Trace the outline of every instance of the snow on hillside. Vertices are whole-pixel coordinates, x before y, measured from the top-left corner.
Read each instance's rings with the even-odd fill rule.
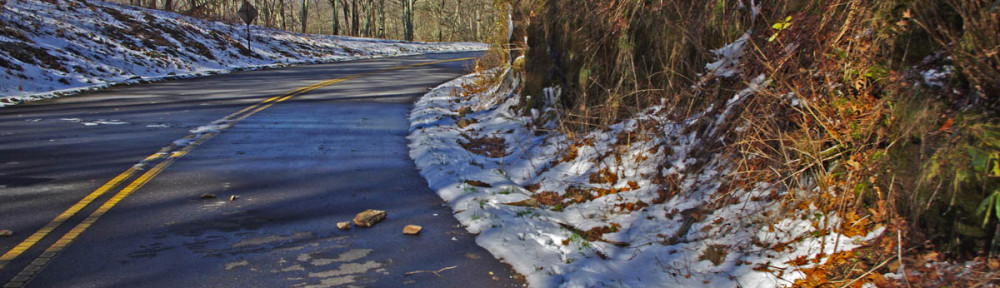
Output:
[[[286,64],[342,61],[363,58],[416,54],[440,51],[481,50],[487,47],[479,43],[418,43],[322,35],[309,35],[252,26],[252,51],[246,47],[246,26],[207,21],[166,12],[96,1],[70,0],[9,0],[0,9],[0,106],[103,87],[113,84],[222,73],[243,69]]]
[[[747,191],[723,179],[733,164],[721,157],[699,165],[695,158],[704,144],[696,137],[698,128],[707,124],[710,132],[728,117],[729,109],[767,83],[762,75],[737,94],[723,107],[709,108],[679,123],[658,113],[666,107],[654,107],[629,120],[575,139],[558,132],[554,118],[558,112],[550,107],[526,116],[520,115],[519,98],[511,87],[517,87],[517,77],[507,75],[505,84],[485,91],[474,91],[476,74],[441,85],[419,100],[411,114],[410,154],[429,184],[452,207],[455,216],[470,232],[479,234],[476,242],[526,276],[531,287],[770,287],[791,286],[817,265],[830,261],[831,255],[839,257],[879,235],[884,228],[843,232],[839,228],[845,216],[820,211],[813,203],[802,202],[790,213],[780,200],[792,192],[762,183]],[[738,42],[717,54],[720,59],[735,59]],[[548,88],[543,103],[558,103],[559,88]],[[711,65],[705,68],[716,77],[729,76]]]

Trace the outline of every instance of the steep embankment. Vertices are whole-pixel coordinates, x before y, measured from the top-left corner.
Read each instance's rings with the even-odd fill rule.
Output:
[[[996,286],[1000,257],[1000,105],[1000,3],[993,0],[773,1],[573,1],[497,1],[509,4],[511,33],[488,58],[503,68],[445,86],[425,97],[411,116],[411,153],[429,183],[453,208],[460,221],[479,236],[478,243],[512,264],[535,287],[602,287],[823,287]]]
[[[339,61],[362,58],[425,53],[429,52],[485,49],[481,43],[418,43],[322,35],[308,35],[251,26],[252,44],[247,48],[247,26],[208,21],[166,12],[95,1],[67,0],[10,0],[0,8],[0,107],[30,100],[61,95],[123,82],[128,83],[174,77],[193,76],[228,72],[233,70],[285,64]]]

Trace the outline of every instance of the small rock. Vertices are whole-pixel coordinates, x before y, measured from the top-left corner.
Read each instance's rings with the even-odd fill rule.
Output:
[[[9,237],[13,235],[13,231],[9,230],[0,230],[0,237]]]
[[[403,234],[408,235],[415,235],[419,233],[422,229],[422,227],[418,225],[408,225],[403,228]]]
[[[341,222],[338,222],[337,224],[337,228],[341,230],[346,230],[350,229],[350,221],[345,221]]]
[[[362,227],[370,227],[386,218],[387,214],[387,211],[369,209],[363,212],[357,214],[353,221],[357,226]]]
[[[215,199],[217,195],[209,193],[205,193],[200,196],[201,199]]]

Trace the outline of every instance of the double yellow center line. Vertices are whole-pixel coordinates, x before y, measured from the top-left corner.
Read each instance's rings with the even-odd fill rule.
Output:
[[[216,128],[209,132],[191,134],[147,157],[138,164],[121,173],[76,203],[0,257],[0,270],[35,245],[57,228],[101,196],[122,184],[149,165],[156,163],[153,167],[127,185],[93,212],[84,220],[58,239],[3,287],[21,287],[26,284],[55,257],[101,217],[121,201],[145,185],[175,161],[179,159],[201,144],[246,118],[277,104],[292,98],[326,86],[374,74],[416,67],[452,62],[472,60],[476,58],[458,58],[399,66],[327,80],[299,88],[282,95],[271,97],[213,122]]]

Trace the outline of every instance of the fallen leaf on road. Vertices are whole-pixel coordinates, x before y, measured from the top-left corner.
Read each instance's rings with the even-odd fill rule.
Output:
[[[9,237],[13,235],[13,231],[9,230],[0,230],[0,237]]]
[[[419,233],[422,229],[422,227],[418,225],[408,225],[403,228],[403,234],[410,235],[415,235]]]
[[[231,195],[229,199],[230,202],[234,201],[239,198],[239,196],[233,195]]]

